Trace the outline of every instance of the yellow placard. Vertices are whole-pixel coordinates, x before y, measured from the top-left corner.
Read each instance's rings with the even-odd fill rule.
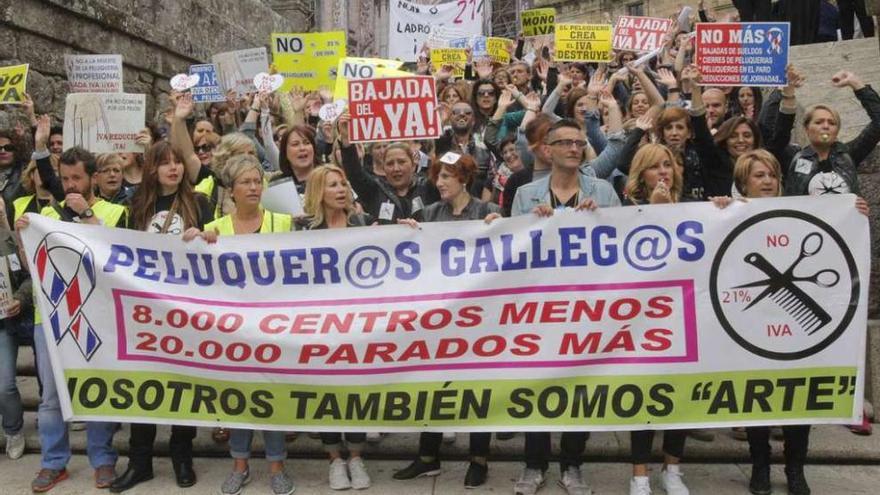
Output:
[[[489,57],[493,62],[504,64],[510,63],[511,58],[511,54],[509,50],[511,40],[506,38],[494,37],[489,37],[486,41],[486,50]]]
[[[537,9],[526,10],[521,12],[521,29],[525,37],[530,37],[546,35],[554,33],[555,21],[555,8],[541,8]]]
[[[373,58],[347,57],[340,60],[337,69],[337,77],[334,92],[334,99],[348,99],[348,81],[358,79],[367,79],[389,77],[402,77],[411,76],[411,73],[398,69],[404,62],[396,60]]]
[[[555,30],[555,61],[607,62],[612,60],[612,26],[603,24],[557,24]]]
[[[21,104],[25,101],[26,86],[29,64],[21,64],[23,65],[9,66],[0,68],[0,104]]]
[[[346,37],[344,32],[340,31],[316,33],[272,33],[271,42],[274,69],[284,77],[284,84],[280,90],[287,91],[296,86],[311,91],[325,87],[330,88],[335,84],[337,67],[340,59],[346,57]]]
[[[439,71],[442,66],[451,65],[454,67],[453,76],[459,78],[464,77],[464,70],[467,63],[467,50],[460,48],[436,48],[431,50],[430,55],[432,66],[435,73]]]

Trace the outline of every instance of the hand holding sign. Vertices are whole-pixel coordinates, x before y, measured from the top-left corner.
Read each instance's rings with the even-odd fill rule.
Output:
[[[274,92],[282,86],[284,82],[284,78],[279,74],[270,75],[264,72],[262,72],[255,75],[252,82],[259,92]]]
[[[338,117],[337,124],[337,131],[340,142],[343,147],[347,147],[351,145],[349,133],[349,127],[351,119],[349,112],[346,110]]]
[[[200,78],[199,74],[193,74],[191,75],[180,73],[171,78],[170,84],[173,89],[180,92],[186,91],[198,85]]]

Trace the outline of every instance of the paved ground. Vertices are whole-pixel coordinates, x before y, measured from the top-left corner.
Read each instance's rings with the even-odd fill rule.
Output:
[[[505,494],[512,493],[512,481],[518,476],[521,465],[515,462],[491,463],[488,484],[479,489],[466,490],[462,487],[466,465],[463,461],[444,463],[444,472],[437,478],[402,482],[393,480],[390,475],[407,463],[394,461],[368,461],[367,466],[373,479],[373,488],[364,492],[385,495],[406,495]],[[175,487],[169,459],[160,457],[155,463],[155,479],[125,493],[132,495],[186,495],[219,494],[219,487],[231,466],[229,459],[196,458],[196,468],[199,479],[197,486],[184,490]],[[808,467],[807,476],[815,495],[877,494],[880,480],[880,466],[861,466],[819,465]],[[686,479],[693,495],[747,495],[749,466],[734,464],[695,464],[685,466]],[[39,456],[30,454],[17,461],[9,461],[4,455],[0,460],[0,495],[28,494],[31,477],[39,470]],[[288,461],[288,470],[298,485],[296,495],[333,494],[327,485],[326,462],[319,460],[293,460]],[[629,465],[614,463],[588,464],[585,472],[597,495],[628,493]],[[93,488],[92,473],[84,456],[75,456],[70,465],[71,478],[49,492],[53,495],[103,493]],[[243,494],[268,494],[267,464],[259,459],[252,462],[254,477]],[[775,465],[773,471],[774,494],[786,494],[782,466]],[[539,493],[543,495],[564,494],[555,484],[559,473],[551,470],[547,486]],[[663,493],[657,488],[654,493]]]

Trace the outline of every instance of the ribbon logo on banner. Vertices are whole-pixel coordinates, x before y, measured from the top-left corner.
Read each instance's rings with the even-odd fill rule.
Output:
[[[782,45],[783,35],[783,31],[778,28],[771,28],[768,32],[768,44],[769,42],[768,54],[781,54],[783,49]]]
[[[71,333],[84,358],[88,362],[101,345],[100,338],[82,310],[86,302],[94,290],[96,277],[93,253],[89,247],[77,238],[65,233],[53,232],[45,236],[38,246],[34,259],[42,291],[53,307],[48,319],[57,345]],[[76,267],[68,272],[59,267]]]

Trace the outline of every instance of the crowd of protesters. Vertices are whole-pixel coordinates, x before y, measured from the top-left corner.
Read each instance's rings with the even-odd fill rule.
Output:
[[[145,152],[95,155],[82,148],[63,149],[62,129],[24,103],[33,128],[0,129],[0,187],[2,255],[17,253],[15,230],[28,228],[30,213],[70,221],[216,241],[217,236],[344,228],[378,228],[382,225],[467,220],[491,222],[502,216],[547,215],[569,209],[583,212],[632,205],[709,201],[724,209],[733,201],[782,196],[859,192],[857,170],[880,140],[880,95],[851,71],[806,75],[790,65],[785,88],[704,87],[687,30],[675,25],[657,58],[636,66],[637,53],[617,52],[609,64],[555,62],[552,50],[517,39],[511,64],[501,65],[481,58],[469,61],[462,79],[454,79],[452,66],[434,72],[444,134],[433,141],[353,144],[348,137],[348,113],[331,122],[320,121],[317,110],[332,99],[329,92],[256,93],[240,97],[233,92],[225,103],[194,104],[189,93],[171,93],[168,104],[137,138]],[[0,408],[9,458],[19,458],[24,450],[23,411],[15,380],[18,345],[31,340],[41,386],[38,424],[43,466],[31,485],[34,492],[47,492],[66,478],[70,448],[40,317],[35,307],[26,263],[12,274],[16,298],[0,328]],[[90,421],[86,426],[88,455],[98,487],[118,493],[151,479],[155,425],[131,424],[128,467],[119,475],[112,441],[117,425]],[[380,441],[379,435],[323,433],[319,436],[329,456],[328,478],[331,489],[366,489],[372,484],[363,457],[366,443]],[[841,115],[829,104],[812,105],[796,120],[798,91],[804,85],[826,77],[838,91],[851,91],[871,120],[852,141],[840,141]],[[517,495],[536,494],[545,484],[551,447],[549,433],[529,432],[525,435],[524,468],[513,489]],[[214,439],[228,444],[233,468],[219,490],[224,495],[237,495],[248,481],[253,430],[214,430]],[[805,474],[810,425],[782,428],[789,494],[810,494]],[[568,495],[591,493],[580,467],[588,432],[562,433],[559,484]],[[755,494],[770,494],[770,427],[750,427],[732,432],[747,441],[753,464],[748,490]],[[689,431],[664,431],[661,486],[670,495],[687,495],[681,467]],[[273,493],[290,494],[296,485],[284,466],[290,433],[262,431]],[[170,442],[176,482],[183,488],[197,483],[192,453],[195,427],[173,426]],[[450,436],[423,432],[414,462],[393,475],[400,480],[439,474],[442,443]],[[651,494],[648,468],[654,431],[632,431],[632,495]],[[284,181],[293,181],[306,215],[295,217],[261,207],[262,192]],[[470,433],[470,465],[463,482],[468,488],[483,485],[488,477],[490,433]],[[735,1],[742,20],[771,20],[770,1]],[[873,35],[873,23],[864,21],[859,2],[838,2],[843,18],[858,13],[864,35]],[[809,141],[801,147],[791,142],[794,127],[801,127]],[[423,56],[411,71],[430,75],[430,62]],[[693,431],[692,437],[710,441],[714,432]],[[853,206],[867,215],[867,201],[858,197]],[[867,420],[852,431],[871,434]],[[813,3],[783,2],[792,10]],[[710,20],[700,1],[700,17]]]

